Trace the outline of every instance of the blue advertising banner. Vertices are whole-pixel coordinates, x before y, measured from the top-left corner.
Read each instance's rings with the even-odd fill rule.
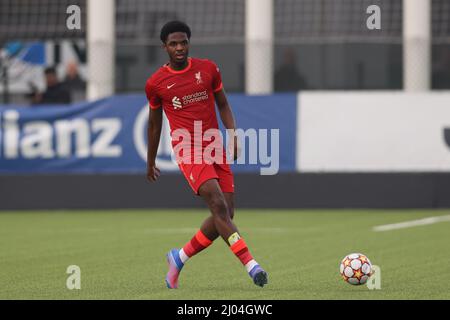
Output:
[[[146,133],[148,118],[148,106],[145,95],[119,95],[88,103],[31,107],[8,105],[0,105],[0,174],[62,173],[66,174],[99,173],[140,173],[145,174],[147,145]],[[250,96],[229,94],[229,100],[235,114],[237,125],[244,132],[247,142],[241,157],[246,156],[245,164],[233,164],[233,170],[237,172],[260,172],[261,168],[272,168],[265,174],[273,174],[279,171],[295,171],[296,94],[285,94],[266,96]],[[173,161],[168,124],[165,119],[158,155],[157,164],[163,171],[178,171],[178,167]],[[251,156],[250,149],[257,141],[257,156]],[[253,144],[249,141],[256,138]]]

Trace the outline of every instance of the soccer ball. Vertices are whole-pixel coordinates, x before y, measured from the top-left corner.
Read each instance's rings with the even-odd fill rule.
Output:
[[[372,265],[370,261],[364,254],[358,253],[353,253],[346,256],[342,261],[340,265],[340,273],[343,279],[347,282],[353,285],[358,285],[365,284],[371,275],[372,273]]]

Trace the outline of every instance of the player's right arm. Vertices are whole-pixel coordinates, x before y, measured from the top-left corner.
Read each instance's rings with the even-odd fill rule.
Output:
[[[162,112],[161,101],[157,95],[155,88],[149,79],[146,85],[145,91],[148,99],[150,108],[148,124],[147,135],[148,146],[147,147],[147,179],[152,182],[157,180],[160,175],[160,170],[156,166],[155,162],[160,139],[161,132],[162,126]]]
[[[147,165],[147,176],[148,180],[152,182],[157,180],[160,174],[160,170],[156,166],[155,162],[160,139],[162,124],[162,108],[154,109],[151,108],[149,114],[148,129],[147,134],[148,132]]]

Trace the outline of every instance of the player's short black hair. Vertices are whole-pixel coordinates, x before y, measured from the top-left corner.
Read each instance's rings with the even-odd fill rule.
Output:
[[[182,32],[187,34],[188,39],[190,39],[191,35],[191,31],[188,25],[182,21],[174,20],[175,21],[170,21],[165,24],[161,29],[160,38],[163,43],[165,43],[169,35],[169,34],[177,32]]]
[[[56,68],[54,66],[50,66],[46,68],[45,67],[44,74],[48,75],[46,74],[55,74],[56,76],[57,71],[56,73]]]

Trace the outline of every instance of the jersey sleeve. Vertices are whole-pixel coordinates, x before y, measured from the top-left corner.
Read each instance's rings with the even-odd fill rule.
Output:
[[[222,79],[220,71],[218,67],[215,63],[212,62],[212,67],[211,65],[212,71],[212,88],[214,93],[215,93],[223,89],[223,86]]]
[[[151,78],[146,82],[145,91],[149,105],[151,109],[157,109],[161,107],[161,100],[157,93],[156,87]]]

